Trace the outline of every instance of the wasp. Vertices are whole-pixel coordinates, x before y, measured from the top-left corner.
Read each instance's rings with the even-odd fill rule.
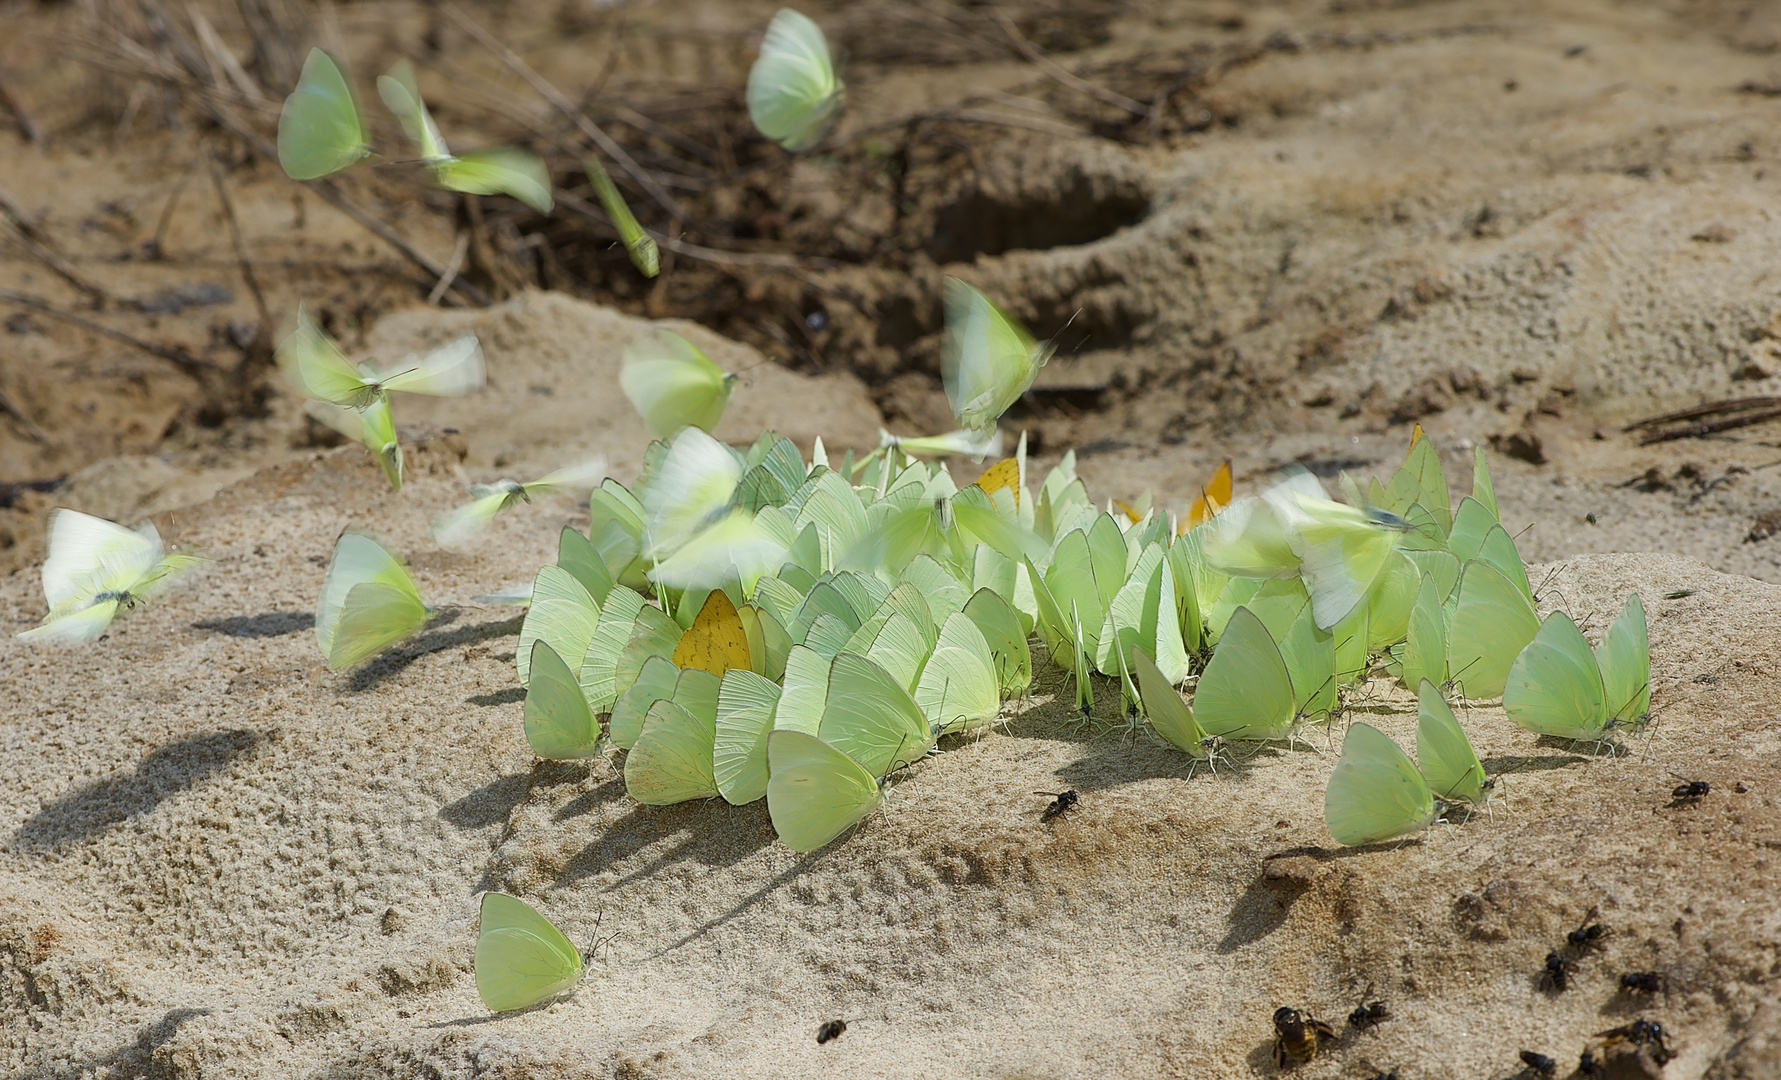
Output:
[[[1318,1053],[1320,1039],[1334,1041],[1335,1033],[1329,1025],[1315,1019],[1303,1011],[1289,1007],[1281,1007],[1274,1012],[1273,1019],[1276,1035],[1273,1050],[1273,1059],[1276,1067],[1282,1069],[1308,1062]]]
[[[1711,786],[1709,782],[1704,780],[1687,780],[1686,782],[1672,789],[1673,806],[1698,804],[1702,798],[1711,793]]]
[[[1574,951],[1583,952],[1601,948],[1601,941],[1612,933],[1610,928],[1597,921],[1599,916],[1599,908],[1592,905],[1581,925],[1567,934],[1567,943]]]
[[[1046,822],[1065,815],[1079,805],[1080,798],[1075,789],[1069,789],[1061,793],[1042,792],[1038,791],[1033,793],[1037,795],[1049,796],[1053,799],[1052,803],[1042,812],[1041,821]]]
[[[1576,970],[1575,962],[1556,951],[1548,952],[1540,978],[1541,987],[1556,993],[1562,993],[1568,988],[1570,977]]]
[[[1362,1002],[1348,1015],[1348,1023],[1354,1030],[1365,1030],[1390,1018],[1390,1012],[1386,1003],[1380,1000],[1366,1001],[1373,989],[1371,982],[1362,995]]]
[[[1537,1052],[1523,1049],[1519,1054],[1520,1060],[1524,1063],[1525,1071],[1543,1077],[1551,1077],[1556,1073],[1557,1063],[1553,1058]]]
[[[819,1045],[825,1044],[839,1038],[847,1029],[847,1021],[839,1019],[826,1021],[819,1026],[816,1036],[816,1040]]]
[[[1660,972],[1645,971],[1647,972],[1628,972],[1621,975],[1619,981],[1620,988],[1625,992],[1639,994],[1656,994],[1664,988],[1664,979]]]

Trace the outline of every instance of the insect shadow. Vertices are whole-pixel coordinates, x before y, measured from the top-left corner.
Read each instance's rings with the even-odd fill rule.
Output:
[[[191,624],[194,629],[208,630],[237,638],[260,639],[279,637],[314,628],[314,614],[310,612],[271,611],[249,616],[238,616],[198,621]]]

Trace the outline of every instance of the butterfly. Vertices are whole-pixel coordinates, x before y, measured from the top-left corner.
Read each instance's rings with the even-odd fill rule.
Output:
[[[91,642],[103,634],[118,613],[150,598],[176,576],[204,560],[191,556],[166,554],[156,528],[149,522],[132,531],[113,522],[65,508],[56,508],[50,516],[48,530],[48,555],[40,573],[49,610],[39,625],[18,635],[21,639],[71,644]]]
[[[540,478],[524,483],[503,479],[487,484],[472,485],[471,492],[474,501],[446,513],[432,523],[432,533],[436,542],[447,547],[462,543],[482,530],[500,512],[522,502],[530,502],[534,495],[555,493],[586,492],[605,474],[606,466],[604,459],[595,460],[553,471]]]
[[[1633,594],[1598,646],[1592,651],[1573,621],[1562,611],[1550,615],[1510,667],[1502,693],[1505,714],[1511,722],[1537,734],[1576,740],[1601,739],[1611,727],[1632,727],[1642,722],[1649,710],[1649,662],[1644,613],[1638,594]]]
[[[946,330],[942,355],[942,378],[952,411],[963,429],[980,433],[992,430],[1003,413],[1029,389],[1056,346],[1037,343],[1026,329],[1003,312],[979,290],[960,279],[947,277],[944,285]]]
[[[334,59],[320,49],[313,47],[307,55],[297,86],[285,100],[278,119],[277,152],[282,169],[295,180],[316,180],[347,168],[372,154],[364,122],[347,83]]]
[[[619,384],[650,429],[658,438],[671,438],[689,425],[710,433],[721,419],[738,376],[723,371],[701,350],[679,334],[659,328],[653,334],[637,340],[626,351]]]
[[[746,98],[751,119],[761,134],[795,153],[822,139],[839,115],[845,86],[835,73],[826,39],[817,24],[797,11],[782,7],[770,22],[758,57],[747,79]]]
[[[482,1002],[493,1011],[502,1012],[527,1008],[573,989],[584,975],[584,960],[580,953],[555,925],[525,902],[503,893],[487,892],[482,899],[479,933],[474,956],[475,983]]]
[[[368,535],[348,530],[338,537],[315,614],[315,632],[320,650],[330,667],[337,670],[353,667],[423,629],[431,615],[404,565]]]
[[[545,214],[553,208],[549,172],[543,160],[533,152],[509,146],[453,156],[419,94],[412,65],[403,59],[377,81],[378,92],[386,106],[397,118],[438,185],[451,190],[481,195],[507,194]]]
[[[1371,725],[1357,722],[1348,726],[1341,754],[1326,788],[1325,815],[1330,834],[1340,843],[1350,846],[1371,844],[1416,832],[1434,822],[1438,806],[1423,775],[1391,738]]]

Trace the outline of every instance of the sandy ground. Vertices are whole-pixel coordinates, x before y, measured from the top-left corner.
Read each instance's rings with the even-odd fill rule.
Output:
[[[43,521],[54,504],[157,525],[170,541],[215,560],[188,584],[75,653],[1,644],[0,1073],[28,1077],[1268,1076],[1269,1014],[1293,1004],[1337,1025],[1371,984],[1395,1015],[1297,1072],[1308,1077],[1511,1077],[1523,1047],[1572,1063],[1592,1034],[1645,1015],[1674,1031],[1669,1078],[1781,1076],[1777,611],[1781,540],[1748,540],[1760,513],[1781,508],[1774,427],[1645,448],[1619,428],[1644,414],[1781,386],[1773,96],[1738,89],[1775,85],[1781,24],[1764,6],[1732,2],[1114,4],[1067,60],[1091,67],[1203,41],[1213,51],[1274,42],[1197,93],[1210,126],[1147,144],[1099,140],[1056,88],[984,105],[1055,126],[986,133],[948,189],[915,209],[916,254],[810,272],[826,374],[726,316],[746,345],[676,322],[744,378],[720,434],[870,446],[880,421],[911,432],[943,422],[934,357],[940,275],[964,272],[1065,345],[1016,415],[1051,459],[1074,445],[1092,493],[1183,505],[1218,460],[1232,456],[1246,491],[1291,460],[1323,473],[1389,470],[1419,419],[1463,492],[1472,445],[1488,445],[1505,516],[1552,605],[1600,627],[1635,589],[1651,614],[1656,723],[1617,758],[1535,740],[1486,707],[1466,720],[1503,793],[1490,814],[1391,849],[1335,851],[1321,820],[1331,736],[1191,778],[1179,754],[1107,722],[1071,727],[1041,691],[1004,726],[905,773],[888,810],[840,845],[800,858],[777,846],[763,806],[636,807],[608,766],[539,764],[524,745],[512,655],[519,618],[470,598],[529,579],[578,510],[566,502],[522,507],[461,553],[434,549],[424,526],[476,482],[603,453],[621,478],[635,472],[643,431],[612,383],[619,352],[646,325],[634,316],[538,290],[482,312],[425,307],[425,282],[315,199],[245,159],[220,162],[276,312],[307,298],[359,354],[398,354],[473,328],[489,350],[491,387],[459,402],[398,401],[413,481],[393,497],[361,449],[327,447],[286,394],[269,392],[259,415],[207,416],[195,382],[164,362],[34,315],[0,331],[0,389],[21,415],[0,419],[0,480],[70,479],[0,507],[0,632],[36,623]],[[0,43],[60,139],[41,151],[0,132],[0,180],[84,273],[127,298],[209,281],[229,287],[231,300],[157,315],[117,304],[86,314],[232,369],[249,360],[230,324],[256,320],[191,132],[80,114],[77,76],[49,52]],[[319,661],[310,618],[332,538],[349,524],[374,530],[407,556],[439,623],[360,672],[334,676]],[[478,890],[525,895],[583,943],[616,934],[574,997],[520,1016],[489,1018],[469,978]],[[852,54],[850,126],[1035,79],[1020,60],[896,63],[882,26],[937,56],[892,3],[812,5]],[[617,67],[677,61],[740,77],[751,26],[772,6],[658,0]],[[821,160],[788,171],[783,207],[795,239],[869,245],[889,203]],[[1540,962],[1594,906],[1614,932],[1563,995],[1539,989]],[[335,29],[364,59],[415,46],[423,21],[355,4]],[[0,282],[75,307],[79,296],[8,242]],[[418,244],[444,258],[451,224],[395,197],[377,204]],[[1351,713],[1409,739],[1408,696],[1375,679]],[[585,58],[561,28],[520,42],[564,86]],[[1660,970],[1668,989],[1647,1001],[1616,992],[1619,972]],[[1081,790],[1080,812],[1042,826],[1040,790]],[[651,298],[663,314],[701,313],[695,288]],[[1713,784],[1698,806],[1670,806],[1678,775]],[[160,261],[140,254],[179,186]],[[838,1016],[849,1032],[819,1049],[815,1025]]]

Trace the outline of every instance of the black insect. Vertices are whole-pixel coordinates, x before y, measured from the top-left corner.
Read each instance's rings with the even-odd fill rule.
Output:
[[[1672,791],[1673,805],[1694,804],[1710,793],[1711,789],[1709,782],[1702,780],[1691,780],[1677,786]]]
[[[1658,993],[1664,988],[1664,979],[1661,973],[1650,971],[1644,972],[1629,972],[1621,975],[1619,981],[1620,988],[1625,992],[1646,995]]]
[[[1079,805],[1080,798],[1075,789],[1069,789],[1061,793],[1056,793],[1037,791],[1033,794],[1051,797],[1054,801],[1042,812],[1041,821],[1046,822],[1065,815]]]
[[[1576,1072],[1581,1077],[1598,1077],[1602,1075],[1604,1064],[1597,1056],[1594,1050],[1586,1048],[1581,1052]]]
[[[1390,1012],[1386,1003],[1380,1000],[1366,1001],[1374,986],[1370,984],[1362,996],[1362,1002],[1348,1015],[1348,1023],[1353,1030],[1364,1030],[1374,1026],[1390,1018]]]
[[[1580,953],[1600,949],[1602,940],[1611,934],[1609,927],[1597,921],[1600,908],[1592,906],[1581,925],[1567,934],[1567,943],[1570,948]]]
[[[839,1019],[826,1021],[819,1026],[816,1036],[816,1040],[819,1045],[825,1044],[840,1037],[847,1029],[847,1021]]]
[[[1598,1036],[1604,1039],[1604,1049],[1619,1043],[1627,1043],[1644,1048],[1652,1061],[1661,1066],[1668,1063],[1674,1056],[1667,1043],[1668,1034],[1660,1022],[1638,1019],[1629,1024],[1599,1033]]]
[[[1336,1035],[1330,1026],[1297,1009],[1282,1006],[1272,1015],[1276,1036],[1273,1049],[1273,1059],[1276,1067],[1282,1069],[1309,1062],[1318,1052],[1320,1039],[1333,1042]]]
[[[1399,1074],[1395,1069],[1388,1072],[1381,1072],[1374,1075],[1370,1080],[1399,1080]]]
[[[1576,969],[1576,962],[1554,951],[1548,953],[1540,978],[1541,987],[1556,993],[1563,993],[1568,987],[1570,978]]]
[[[1527,1071],[1539,1076],[1548,1077],[1555,1075],[1558,1063],[1551,1057],[1529,1050],[1524,1049],[1518,1054]]]

